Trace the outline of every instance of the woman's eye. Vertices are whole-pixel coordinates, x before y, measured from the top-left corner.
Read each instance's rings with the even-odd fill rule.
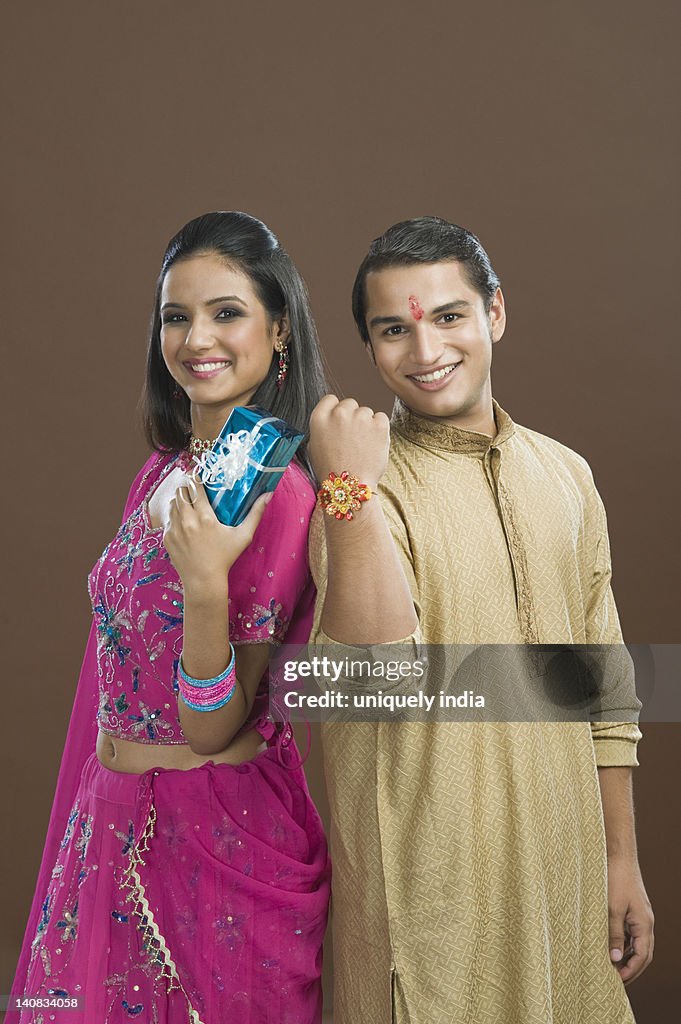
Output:
[[[182,322],[187,318],[184,315],[179,313],[171,314],[168,313],[163,315],[162,320],[163,325]]]
[[[219,311],[216,315],[216,319],[221,319],[226,320],[234,318],[239,315],[239,311],[232,309],[224,309]]]

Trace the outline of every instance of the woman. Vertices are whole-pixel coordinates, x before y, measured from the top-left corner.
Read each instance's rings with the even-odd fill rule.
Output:
[[[75,1018],[69,1001],[79,998],[82,1024],[110,1024],[137,1019],[160,1024],[321,1020],[321,945],[327,916],[329,869],[324,833],[309,796],[290,728],[276,727],[267,710],[267,668],[270,643],[306,641],[315,597],[307,566],[307,529],[315,497],[303,446],[270,497],[260,498],[239,528],[222,527],[191,474],[192,457],[209,448],[234,406],[255,403],[306,432],[310,413],[325,389],[322,363],[304,284],[272,233],[260,222],[242,213],[212,213],[191,221],[169,242],[159,278],[149,344],[145,398],[147,435],[155,451],[132,484],[120,530],[88,577],[94,617],[69,730],[40,875],[10,1004],[24,996],[21,1014],[10,1011],[7,1019],[38,1024]]]

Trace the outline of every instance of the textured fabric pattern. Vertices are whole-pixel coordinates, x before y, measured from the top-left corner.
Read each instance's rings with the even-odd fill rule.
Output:
[[[623,986],[608,957],[606,857],[597,765],[634,765],[638,729],[634,724],[582,723],[432,723],[327,724],[323,727],[325,768],[333,819],[331,835],[334,871],[335,1024],[624,1024],[633,1020]],[[618,643],[622,638],[610,586],[610,561],[604,510],[585,460],[556,442],[517,425],[495,404],[498,433],[495,439],[416,417],[397,402],[393,415],[390,463],[380,487],[380,499],[402,558],[419,614],[420,634],[426,643]],[[318,511],[313,518],[310,546],[313,573],[319,593],[313,641],[331,643],[318,624],[327,582],[323,523]],[[629,678],[611,680],[628,718],[638,705]]]

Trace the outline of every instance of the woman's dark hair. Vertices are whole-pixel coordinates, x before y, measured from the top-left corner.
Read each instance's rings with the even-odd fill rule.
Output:
[[[370,340],[366,322],[366,278],[369,273],[390,267],[455,261],[461,263],[470,285],[481,295],[486,311],[490,308],[495,293],[500,283],[487,254],[477,237],[466,229],[438,217],[426,216],[400,222],[390,227],[379,237],[373,240],[366,256],[360,266],[354,283],[352,297],[352,310],[360,335],[366,344]]]
[[[305,284],[292,261],[268,227],[256,218],[241,212],[213,212],[198,217],[186,224],[171,240],[167,246],[157,284],[148,345],[146,376],[142,401],[145,433],[152,447],[161,451],[179,451],[185,447],[191,430],[189,400],[185,393],[176,394],[176,383],[168,371],[162,355],[160,305],[163,282],[170,268],[179,261],[193,256],[213,253],[248,277],[272,322],[287,313],[290,330],[288,349],[290,359],[286,380],[281,388],[277,388],[278,354],[274,353],[269,371],[251,399],[251,404],[263,407],[308,435],[310,413],[327,390],[325,370]],[[300,460],[307,465],[304,442],[298,450]]]

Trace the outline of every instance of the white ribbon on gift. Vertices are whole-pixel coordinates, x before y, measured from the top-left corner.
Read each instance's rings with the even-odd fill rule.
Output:
[[[249,466],[266,473],[282,473],[286,467],[268,467],[251,459],[250,454],[254,446],[261,428],[268,423],[277,421],[276,417],[262,418],[250,431],[243,429],[219,438],[214,448],[193,459],[199,468],[202,481],[213,488],[217,486],[221,489],[214,493],[211,499],[211,505],[216,509],[227,490],[232,490],[236,483],[240,481]]]

